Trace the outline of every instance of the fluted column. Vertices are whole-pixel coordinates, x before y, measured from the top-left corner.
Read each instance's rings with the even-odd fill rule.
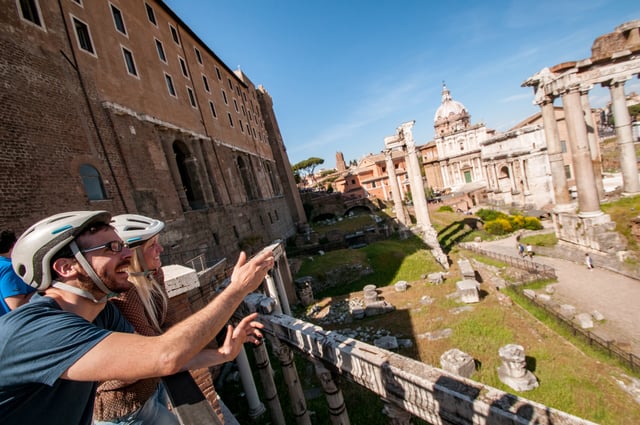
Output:
[[[540,104],[542,113],[543,123],[550,165],[555,202],[556,205],[566,208],[571,203],[564,166],[562,151],[554,106],[553,105],[553,99],[549,97],[545,97]]]
[[[589,147],[586,124],[580,98],[579,88],[575,86],[569,88],[562,96],[563,103],[571,147],[578,194],[579,215],[582,217],[593,217],[603,214],[599,206],[599,202]]]
[[[263,340],[253,349],[257,371],[258,370],[263,389],[265,400],[269,409],[271,418],[275,425],[286,425],[286,423],[280,402],[276,385],[273,376],[273,371],[270,362],[268,353]]]
[[[387,148],[384,152],[389,183],[396,216],[401,225],[405,226],[409,225],[406,218],[402,201],[402,197],[399,186],[392,158],[392,151]]]
[[[342,392],[335,382],[330,371],[318,360],[313,360],[316,374],[325,394],[329,410],[330,418],[332,425],[349,425],[350,421]]]
[[[281,366],[284,380],[287,386],[291,404],[292,411],[294,416],[296,425],[311,425],[310,415],[307,409],[305,396],[300,382],[299,377],[294,361],[294,356],[290,348],[280,342],[276,337],[271,340],[274,352],[277,356]]]
[[[598,138],[596,132],[596,128],[588,97],[588,93],[593,86],[591,84],[586,86],[581,86],[581,103],[583,110],[587,130],[588,142],[596,186],[599,199],[603,199],[604,195],[604,188],[602,178],[602,168]]]
[[[638,175],[637,162],[632,133],[630,116],[626,105],[624,81],[612,81],[608,83],[609,88],[612,101],[612,108],[614,117],[617,140],[620,152],[620,163],[622,171],[623,183],[623,191],[627,194],[635,194],[640,192],[640,184]]]

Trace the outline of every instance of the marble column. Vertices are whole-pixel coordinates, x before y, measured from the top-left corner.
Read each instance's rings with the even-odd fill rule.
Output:
[[[420,228],[425,230],[431,227],[430,219],[428,214],[426,197],[424,185],[422,177],[421,169],[411,131],[414,121],[403,123],[399,128],[399,132],[402,132],[406,149],[406,156],[407,170],[411,187],[412,197],[416,215],[417,223]]]
[[[586,124],[578,87],[574,86],[568,88],[562,95],[562,99],[571,147],[578,197],[579,217],[595,217],[603,214],[599,206],[599,202],[589,147]]]
[[[392,158],[392,151],[389,149],[385,149],[384,152],[386,164],[388,179],[394,206],[396,217],[401,225],[406,226],[409,224],[406,216],[405,215],[400,188],[395,171],[395,169]]]
[[[263,415],[266,411],[265,405],[261,402],[256,388],[251,369],[245,350],[243,346],[235,360],[240,374],[241,381],[246,397],[249,410],[248,411],[248,415],[253,419],[257,418]]]
[[[265,400],[269,408],[271,419],[275,425],[286,425],[286,423],[278,394],[278,390],[274,380],[274,373],[272,369],[268,353],[263,340],[256,347],[255,345],[253,350],[256,366],[259,374],[263,389]]]
[[[604,195],[604,188],[602,178],[602,166],[598,139],[596,131],[596,126],[593,117],[593,113],[591,109],[588,97],[589,92],[593,87],[591,84],[586,86],[581,86],[581,101],[587,129],[588,142],[596,186],[599,199],[603,199]]]
[[[571,202],[564,166],[562,151],[556,117],[552,98],[546,96],[540,104],[541,108],[548,155],[550,164],[550,168],[554,193],[555,204],[562,209],[567,209]]]
[[[624,81],[611,81],[607,83],[609,88],[612,101],[612,110],[615,122],[615,126],[617,141],[620,151],[620,163],[622,171],[623,183],[623,192],[630,195],[640,193],[640,184],[638,174],[636,153],[634,147],[630,116],[626,105]]]
[[[516,179],[514,166],[512,161],[511,161],[509,162],[508,163],[508,167],[510,175],[511,189],[511,193],[515,195],[518,191],[518,189],[516,183]]]

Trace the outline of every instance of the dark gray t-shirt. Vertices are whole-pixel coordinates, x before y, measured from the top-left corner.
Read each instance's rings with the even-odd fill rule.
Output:
[[[62,310],[53,299],[36,294],[29,303],[0,318],[0,422],[4,425],[41,423],[66,425],[71,424],[91,424],[96,383],[65,380],[60,377],[66,370],[112,331],[133,332],[133,328],[114,305],[107,303],[104,309],[92,323],[72,313]]]

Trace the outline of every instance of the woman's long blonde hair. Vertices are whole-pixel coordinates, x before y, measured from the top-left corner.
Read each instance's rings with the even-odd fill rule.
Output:
[[[129,269],[129,279],[133,284],[142,302],[151,324],[158,332],[162,332],[161,323],[164,318],[159,316],[166,314],[168,303],[167,297],[161,285],[155,278],[155,270],[148,270],[144,260],[143,251],[149,246],[156,242],[158,236],[156,235],[134,249],[131,262]]]

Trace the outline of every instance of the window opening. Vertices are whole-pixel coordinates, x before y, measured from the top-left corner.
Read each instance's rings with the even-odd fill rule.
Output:
[[[115,26],[117,30],[121,33],[125,35],[127,35],[126,29],[123,17],[121,12],[118,8],[113,5],[110,5]]]
[[[84,164],[80,166],[80,176],[86,193],[89,200],[102,200],[106,199],[105,191],[103,185],[102,180],[98,171],[92,166],[88,164]]]

